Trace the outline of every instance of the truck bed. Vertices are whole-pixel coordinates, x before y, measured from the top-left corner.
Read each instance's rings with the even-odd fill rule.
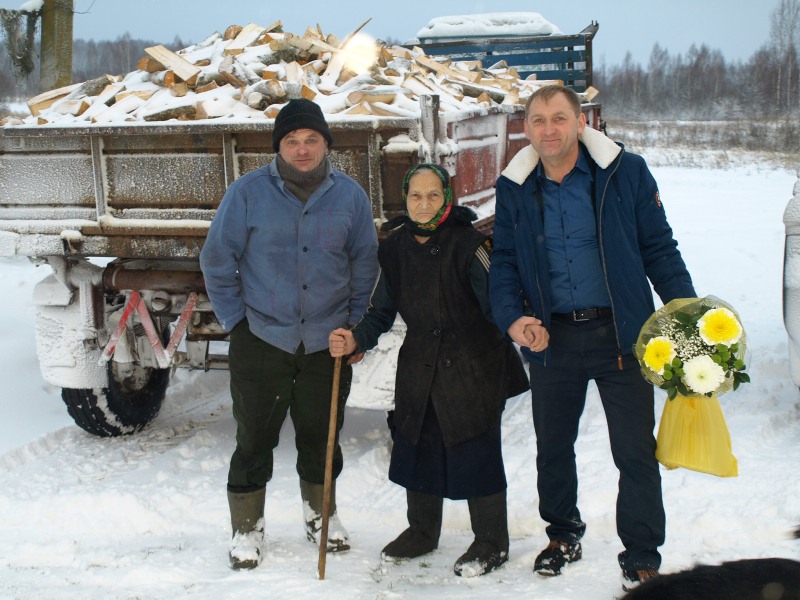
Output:
[[[132,124],[82,127],[21,126],[0,128],[0,256],[41,256],[54,255],[141,258],[197,258],[209,225],[228,185],[238,177],[273,160],[271,122],[215,122],[209,123]],[[508,161],[527,141],[522,133],[523,113],[521,107],[503,106],[455,113],[446,111],[437,118],[352,118],[328,121],[335,141],[331,156],[333,165],[356,179],[370,196],[376,221],[393,217],[402,209],[400,192],[403,173],[410,165],[424,159],[446,165],[452,173],[457,202],[479,208],[493,200],[495,180]]]

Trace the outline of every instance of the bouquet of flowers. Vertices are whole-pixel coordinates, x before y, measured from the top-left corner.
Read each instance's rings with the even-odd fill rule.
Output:
[[[644,377],[653,384],[667,391],[668,397],[673,400],[679,393],[686,397],[719,395],[749,381],[749,375],[744,372],[746,366],[743,359],[746,349],[746,337],[739,318],[731,306],[717,298],[707,297],[700,299],[675,299],[654,313],[644,325],[634,348],[635,353],[641,365]]]
[[[738,465],[731,451],[730,437],[717,397],[751,380],[745,370],[746,336],[738,314],[731,306],[720,299],[709,296],[704,298],[675,299],[656,311],[645,324],[634,347],[634,351],[646,380],[666,391],[668,395],[658,432],[656,457],[667,469],[682,467],[721,476],[735,476],[738,472]]]

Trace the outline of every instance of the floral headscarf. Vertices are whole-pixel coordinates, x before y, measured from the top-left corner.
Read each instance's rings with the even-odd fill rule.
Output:
[[[453,194],[450,177],[447,171],[441,166],[431,163],[419,163],[409,168],[404,175],[402,186],[402,197],[404,206],[407,206],[407,199],[410,181],[413,176],[420,170],[428,170],[432,171],[441,179],[443,186],[444,203],[434,217],[426,223],[413,222],[420,235],[431,235],[447,218],[450,213],[453,206]]]

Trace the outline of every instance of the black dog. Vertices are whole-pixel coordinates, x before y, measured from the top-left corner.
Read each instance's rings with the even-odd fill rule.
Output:
[[[691,569],[675,573],[660,575],[643,583],[623,596],[621,600],[800,600],[800,562],[791,559],[775,558],[749,559],[726,562],[718,566],[698,565]]]

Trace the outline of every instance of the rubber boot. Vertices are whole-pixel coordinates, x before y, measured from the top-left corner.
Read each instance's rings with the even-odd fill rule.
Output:
[[[230,566],[234,569],[254,569],[260,564],[264,553],[264,519],[265,487],[256,491],[241,493],[227,491],[231,517],[232,537],[229,553]]]
[[[488,573],[496,569],[508,560],[509,541],[507,521],[506,490],[490,496],[477,497],[468,499],[468,503],[472,528],[475,538],[469,548],[456,562],[454,566],[455,575],[466,577],[473,577]]]
[[[322,520],[324,489],[324,484],[314,484],[300,479],[301,496],[303,501],[303,509],[305,528],[308,540],[318,545],[322,527]],[[343,526],[337,514],[335,496],[336,488],[334,479],[331,489],[331,503],[329,511],[327,545],[327,552],[344,552],[350,549],[348,532]]]
[[[407,516],[410,527],[405,530],[382,550],[382,556],[384,560],[400,560],[414,558],[431,552],[437,548],[442,526],[443,499],[437,496],[407,491]]]

